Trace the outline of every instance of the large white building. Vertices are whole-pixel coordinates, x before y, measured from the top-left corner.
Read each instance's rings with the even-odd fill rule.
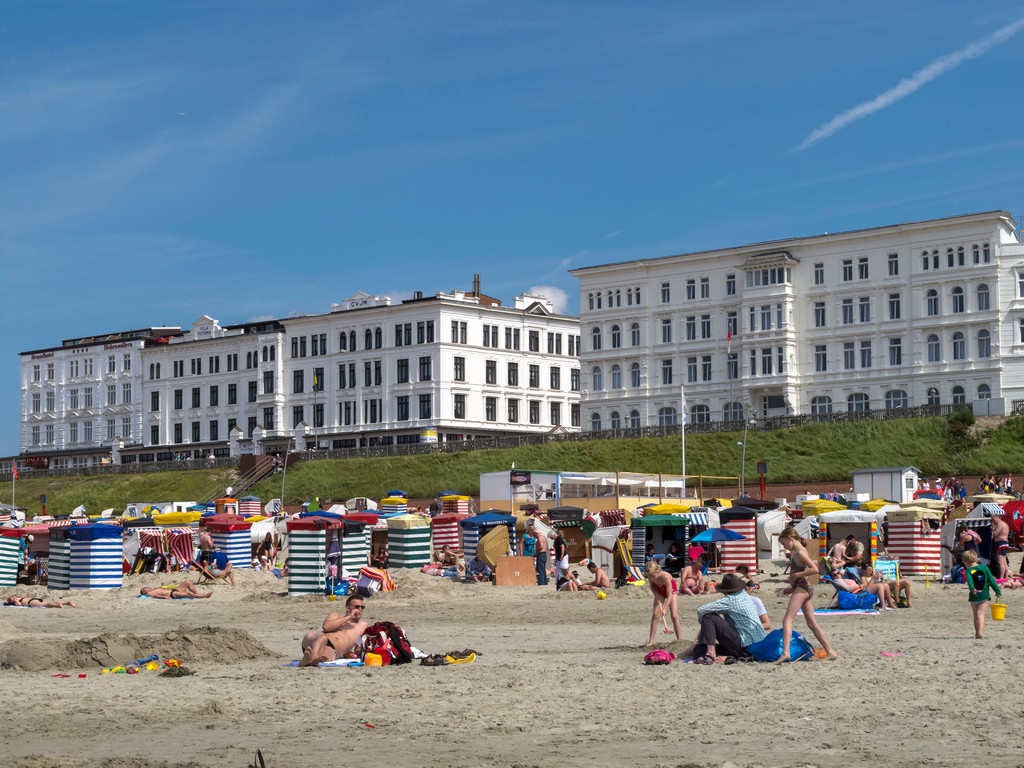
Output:
[[[750,415],[771,416],[969,404],[985,412],[1004,413],[1024,394],[1024,252],[1010,214],[1000,211],[582,268],[570,272],[580,279],[584,428],[591,430],[677,424],[685,388],[688,423],[743,419]]]
[[[358,293],[321,314],[225,326],[205,315],[183,332],[176,328],[147,329],[131,340],[130,382],[119,366],[109,363],[106,346],[125,343],[119,338],[102,346],[77,339],[59,349],[22,352],[22,455],[46,458],[47,466],[100,464],[105,458],[126,462],[273,452],[290,448],[334,449],[550,432],[554,429],[579,430],[579,325],[576,317],[556,314],[548,298],[524,293],[509,307],[479,292],[478,277],[473,292],[440,293],[392,304],[390,298]]]

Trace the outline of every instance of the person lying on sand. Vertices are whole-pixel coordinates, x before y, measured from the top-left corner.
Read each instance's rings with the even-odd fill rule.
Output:
[[[35,608],[57,608],[70,607],[77,608],[76,604],[70,600],[64,601],[46,601],[41,598],[15,595],[5,599],[4,606],[15,606]]]
[[[343,657],[354,650],[358,641],[369,626],[362,618],[365,606],[363,598],[358,594],[351,594],[346,601],[346,612],[344,616],[334,612],[330,613],[323,623],[322,631],[312,630],[303,637],[301,644],[303,652],[299,667],[314,666],[322,662],[331,661]]]
[[[140,589],[140,595],[160,599],[211,598],[214,592],[203,593],[199,592],[193,583],[187,579],[178,586],[174,588],[158,587],[144,587]]]

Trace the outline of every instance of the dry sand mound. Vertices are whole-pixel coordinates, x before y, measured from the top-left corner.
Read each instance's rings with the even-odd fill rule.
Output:
[[[234,663],[277,656],[246,632],[238,630],[215,627],[198,627],[170,631],[158,636],[119,635],[114,633],[107,633],[88,639],[66,641],[38,639],[30,644],[17,641],[7,643],[0,647],[0,669],[18,669],[24,671],[38,671],[56,668],[91,669],[124,664],[156,654],[162,659],[179,658],[187,665],[211,660],[220,663]]]

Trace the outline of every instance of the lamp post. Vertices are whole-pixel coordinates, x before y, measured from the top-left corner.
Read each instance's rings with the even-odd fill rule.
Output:
[[[741,459],[740,491],[741,498],[745,492],[745,453],[746,449],[748,424],[756,424],[755,418],[747,418],[745,415],[744,422],[743,440],[737,444],[742,446]],[[751,417],[755,416],[757,412],[752,412]]]
[[[280,508],[279,513],[283,515],[285,485],[286,475],[289,461],[288,461],[291,451],[291,447],[294,437],[289,437],[285,447],[284,466],[282,472],[282,480],[280,500]]]

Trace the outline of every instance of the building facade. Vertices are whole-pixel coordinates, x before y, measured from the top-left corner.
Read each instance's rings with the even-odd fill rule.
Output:
[[[1008,413],[1011,401],[1024,397],[1024,252],[1010,214],[999,211],[571,270],[580,281],[583,388],[581,405],[584,430],[614,429],[679,423],[684,391],[688,423],[764,417],[973,403],[985,413]]]
[[[445,292],[393,304],[389,298],[358,293],[321,314],[225,326],[208,316],[200,317],[189,330],[160,329],[133,345],[131,400],[120,402],[112,430],[107,411],[95,412],[102,382],[96,382],[89,409],[78,386],[78,408],[73,408],[72,388],[81,383],[84,371],[72,369],[73,353],[65,349],[52,363],[54,380],[47,387],[46,350],[22,353],[22,453],[47,457],[50,465],[99,463],[112,456],[115,462],[140,462],[283,451],[298,448],[337,449],[542,433],[557,429],[579,430],[579,325],[576,317],[556,314],[547,298],[523,293],[510,308],[480,293]],[[53,391],[54,403],[68,403],[52,410],[45,391]],[[82,421],[87,418],[93,423],[87,438]]]

